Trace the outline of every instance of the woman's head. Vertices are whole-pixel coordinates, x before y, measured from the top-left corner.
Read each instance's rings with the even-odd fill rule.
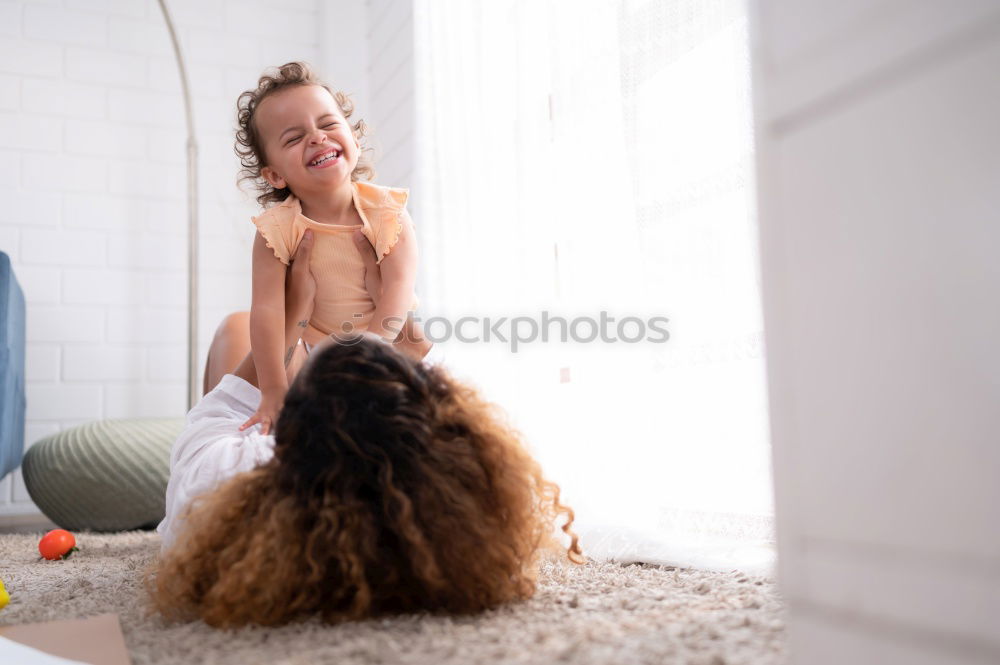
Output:
[[[318,78],[307,63],[291,62],[261,76],[255,89],[244,91],[237,100],[237,123],[235,150],[242,163],[239,181],[251,180],[258,192],[257,200],[261,205],[284,200],[291,192],[300,198],[314,192],[324,191],[347,180],[372,179],[375,173],[362,141],[368,129],[362,119],[351,125],[348,121],[354,110],[353,103],[342,91],[335,92]],[[310,162],[334,148],[342,153],[337,160],[316,166]]]
[[[331,344],[315,352],[290,387],[275,429],[275,456],[267,464],[233,478],[196,502],[176,543],[165,554],[149,586],[155,606],[168,617],[201,619],[214,626],[277,625],[317,611],[329,622],[411,611],[474,612],[533,595],[539,553],[558,548],[552,523],[563,511],[569,515],[561,529],[572,537],[567,553],[573,562],[582,563],[570,509],[559,503],[559,487],[544,479],[540,467],[498,410],[471,388],[451,378],[445,370],[413,360],[382,343],[363,337],[350,344]]]

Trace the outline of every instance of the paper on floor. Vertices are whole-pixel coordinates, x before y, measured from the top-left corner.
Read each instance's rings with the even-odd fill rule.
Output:
[[[0,637],[0,663],[16,663],[20,665],[89,665],[81,661],[71,660],[52,655],[4,637]]]

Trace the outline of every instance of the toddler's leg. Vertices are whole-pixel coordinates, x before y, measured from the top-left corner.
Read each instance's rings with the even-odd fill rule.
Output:
[[[227,315],[219,325],[214,336],[209,350],[204,377],[203,389],[205,394],[212,390],[219,382],[224,374],[233,372],[238,367],[248,354],[250,349],[249,324],[250,311],[241,311]]]

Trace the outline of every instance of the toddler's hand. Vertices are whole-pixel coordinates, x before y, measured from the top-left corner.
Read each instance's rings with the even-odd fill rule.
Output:
[[[284,398],[286,391],[282,390],[271,390],[263,392],[261,402],[257,410],[253,416],[239,427],[240,432],[258,423],[262,425],[260,433],[266,435],[272,432],[274,424],[276,423]]]

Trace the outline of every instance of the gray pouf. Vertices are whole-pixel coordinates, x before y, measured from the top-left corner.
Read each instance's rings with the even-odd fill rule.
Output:
[[[95,421],[64,430],[36,442],[27,450],[22,461],[22,471],[26,487],[33,501],[48,518],[61,527],[72,530],[116,531],[155,526],[165,515],[165,493],[169,475],[170,448],[185,424],[185,417],[175,418],[144,418]]]

